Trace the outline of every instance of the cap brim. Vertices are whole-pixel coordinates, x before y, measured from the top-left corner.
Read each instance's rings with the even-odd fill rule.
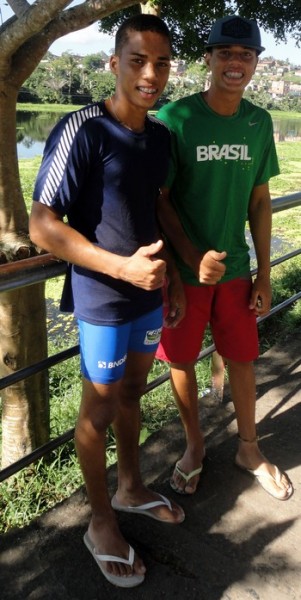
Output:
[[[222,42],[218,43],[214,43],[208,44],[210,43],[205,44],[204,48],[206,49],[215,47],[224,46],[241,45],[242,47],[249,48],[255,50],[259,53],[263,52],[265,49],[265,47],[259,46],[252,46],[245,44],[241,44],[233,42],[232,43],[228,42]]]

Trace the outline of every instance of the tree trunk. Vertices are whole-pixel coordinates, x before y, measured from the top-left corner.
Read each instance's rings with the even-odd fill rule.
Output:
[[[28,216],[20,185],[16,140],[16,105],[17,95],[16,86],[5,83],[3,78],[0,85],[0,262],[7,262],[30,256],[34,250],[28,236]],[[0,293],[0,377],[6,376],[15,371],[47,357],[47,339],[44,291],[44,284],[36,284],[14,291]],[[49,418],[48,375],[44,372],[12,386],[2,391],[2,468],[27,454],[38,445],[45,443],[49,438]]]
[[[38,284],[17,290],[0,294],[0,353],[1,357],[0,376],[6,376],[23,367],[28,366],[47,357],[47,334],[45,325],[46,317],[44,294],[44,284]],[[11,386],[2,391],[2,469],[25,455],[35,448],[45,443],[49,438],[48,373],[44,371]]]

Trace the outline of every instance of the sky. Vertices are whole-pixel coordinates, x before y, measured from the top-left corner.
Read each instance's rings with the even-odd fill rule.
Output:
[[[59,55],[67,51],[74,54],[84,55],[97,53],[104,50],[108,55],[114,46],[114,39],[107,35],[103,34],[98,31],[98,24],[95,23],[89,27],[65,36],[56,41],[49,49],[54,55]],[[282,43],[276,44],[272,34],[264,32],[261,28],[262,45],[267,49],[261,54],[261,58],[272,56],[276,59],[283,60],[289,59],[290,64],[301,65],[301,48],[298,49],[293,39],[289,38],[287,44]],[[5,0],[0,0],[0,16],[3,21],[12,15],[12,11],[6,4]],[[78,4],[80,0],[75,0],[73,4]]]
[[[55,42],[49,50],[54,54],[60,54],[65,51],[69,51],[76,54],[85,55],[99,52],[102,50],[108,54],[114,46],[114,39],[99,32],[97,23],[95,23],[87,28],[68,35]],[[262,45],[267,49],[261,54],[261,58],[265,57],[272,56],[276,59],[283,60],[289,59],[290,64],[301,65],[301,48],[297,48],[293,39],[290,39],[287,44],[276,44],[272,34],[261,31]]]

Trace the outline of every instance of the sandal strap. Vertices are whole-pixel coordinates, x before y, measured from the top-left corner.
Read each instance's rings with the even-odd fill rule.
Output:
[[[175,469],[177,472],[185,481],[187,483],[195,476],[201,473],[203,468],[203,465],[202,465],[198,468],[195,469],[189,473],[188,474],[183,471],[182,470],[179,465],[178,462],[175,466]]]
[[[147,510],[161,506],[167,506],[170,511],[172,511],[172,507],[170,501],[164,496],[160,494],[158,494],[162,500],[158,500],[150,502],[137,506],[131,506],[127,507],[130,509],[133,508],[141,510]]]
[[[281,481],[282,474],[278,467],[276,465],[272,465],[275,471],[275,476],[271,473],[260,468],[253,470],[249,470],[256,478],[260,478],[268,480],[273,480],[271,481],[275,482],[278,487]]]
[[[112,555],[101,554],[97,554],[94,548],[94,551],[96,558],[102,562],[115,562],[122,563],[128,565],[132,567],[134,562],[134,549],[129,544],[129,554],[128,559],[126,559]]]

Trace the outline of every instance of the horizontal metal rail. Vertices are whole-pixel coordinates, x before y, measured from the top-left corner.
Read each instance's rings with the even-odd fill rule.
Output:
[[[34,364],[21,369],[11,374],[0,379],[0,390],[5,388],[42,371],[74,356],[79,353],[79,344],[69,348]]]
[[[0,265],[0,292],[9,291],[18,288],[38,283],[65,273],[67,264],[51,254],[44,254],[39,256],[8,264]],[[73,439],[74,435],[74,427],[54,439],[41,446],[19,460],[0,471],[0,483],[37,460],[56,449],[63,444]],[[79,353],[79,346],[76,345],[16,372],[0,379],[0,390],[74,356]],[[272,201],[273,212],[283,211],[301,204],[301,191]],[[260,323],[291,305],[301,298],[301,291],[271,309],[268,315],[258,318],[256,322]],[[165,382],[169,379],[169,370],[147,384],[144,395]],[[271,267],[275,266],[296,256],[301,254],[301,248],[271,261]],[[197,359],[199,361],[212,354],[216,346],[212,345],[202,350]],[[256,273],[257,269],[253,269],[252,276]]]
[[[6,291],[11,291],[18,288],[39,283],[48,279],[59,276],[65,273],[67,266],[65,262],[60,260],[52,254],[46,253],[45,254],[11,263],[0,264],[0,293]],[[301,204],[301,191],[283,197],[279,197],[272,200],[272,207],[273,213],[295,207]]]
[[[295,193],[287,195],[283,197],[279,197],[272,200],[272,207],[273,213],[275,213],[284,210],[290,209],[300,205],[301,201],[301,191]]]
[[[59,276],[65,273],[67,267],[66,262],[62,261],[50,253],[45,253],[45,254],[25,259],[11,263],[0,264],[0,292],[11,291],[15,289],[39,283],[48,279]]]

